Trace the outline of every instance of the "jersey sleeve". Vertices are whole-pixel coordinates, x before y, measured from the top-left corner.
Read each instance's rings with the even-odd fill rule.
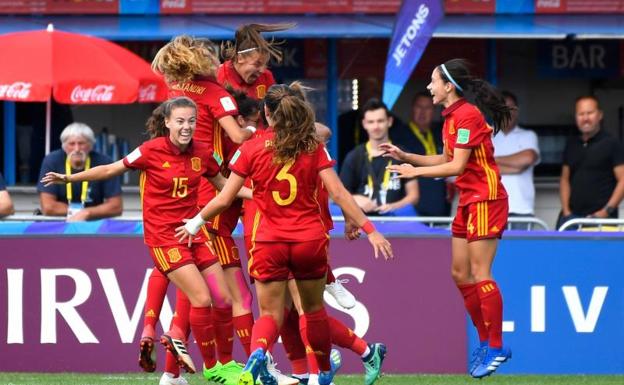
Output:
[[[317,172],[327,168],[333,167],[336,163],[336,161],[332,159],[326,147],[323,143],[319,143],[316,151],[317,155]]]
[[[251,142],[244,142],[238,150],[234,154],[229,164],[229,167],[231,171],[244,178],[246,178],[250,175],[251,171],[251,158],[250,154],[251,146],[246,145]]]
[[[456,122],[457,136],[455,147],[457,148],[470,149],[478,146],[483,142],[484,138],[492,133],[492,128],[487,124],[482,116],[477,112],[475,113],[471,113],[458,118]]]
[[[220,171],[221,170],[220,166],[214,156],[206,156],[204,160],[206,163],[206,170],[203,175],[203,176],[208,178],[212,178],[217,175]]]
[[[209,95],[203,100],[206,104],[209,110],[211,115],[217,120],[223,117],[228,116],[234,116],[238,115],[238,108],[236,103],[233,97],[223,88],[219,88]]]
[[[128,168],[133,169],[143,170],[147,168],[149,163],[150,147],[145,143],[138,147],[130,153],[125,157],[123,159],[124,166]]]

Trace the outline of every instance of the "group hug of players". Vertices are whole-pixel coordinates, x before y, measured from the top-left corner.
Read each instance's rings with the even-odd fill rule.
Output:
[[[335,164],[323,143],[329,135],[327,127],[317,124],[301,83],[277,84],[267,66],[270,59],[281,60],[280,47],[260,34],[292,28],[291,24],[249,24],[238,28],[234,41],[221,46],[222,64],[211,41],[179,35],[159,50],[151,65],[168,83],[171,98],[155,109],[145,125],[151,138],[119,161],[70,175],[49,173],[41,180],[47,184],[111,178],[132,169],[139,170],[144,226],[144,238],[155,267],[149,279],[144,328],[140,344],[139,364],[147,372],[156,371],[155,327],[170,280],[177,288],[175,311],[169,330],[159,339],[168,351],[160,385],[183,385],[188,383],[180,374],[180,367],[192,374],[197,371],[186,348],[191,331],[203,358],[203,374],[207,380],[225,384],[251,385],[260,381],[265,385],[290,384],[330,385],[341,364],[341,355],[331,344],[351,350],[363,359],[366,385],[371,385],[379,378],[386,351],[384,343],[369,344],[325,311],[322,295],[327,283],[334,279],[328,264],[329,232],[333,226],[328,206],[329,197],[344,211],[346,239],[355,240],[364,231],[377,257],[393,258],[390,243],[376,230],[341,183],[333,168]],[[507,196],[494,160],[491,134],[509,121],[510,112],[497,92],[487,83],[471,76],[466,63],[455,58],[435,68],[428,88],[435,103],[443,105],[445,154],[428,156],[405,153],[389,142],[380,146],[385,155],[405,162],[388,168],[399,178],[457,176],[456,184],[460,194],[459,209],[452,227],[452,274],[479,334],[481,345],[474,353],[469,372],[475,378],[487,376],[512,355],[502,344],[502,296],[491,276],[492,262],[507,220]],[[255,286],[260,314],[255,321],[252,312],[252,296],[232,234],[241,215],[248,256],[248,273]],[[289,377],[276,370],[270,354],[279,335],[293,369]],[[248,356],[245,366],[236,362],[232,356],[234,333]],[[476,104],[467,103],[464,93],[473,92]],[[494,122],[493,128],[486,123],[483,113]]]

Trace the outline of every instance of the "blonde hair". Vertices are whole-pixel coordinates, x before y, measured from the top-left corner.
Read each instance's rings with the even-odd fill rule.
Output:
[[[300,83],[296,82],[290,85],[280,84],[271,86],[265,96],[264,102],[271,114],[272,125],[275,133],[274,140],[274,152],[273,159],[275,163],[282,164],[293,161],[302,153],[312,153],[319,145],[315,130],[315,117],[311,106],[302,98],[303,88]]]
[[[225,60],[235,60],[239,55],[244,56],[257,52],[262,55],[266,55],[279,63],[282,59],[282,52],[278,47],[284,42],[279,42],[272,39],[268,41],[263,38],[261,32],[274,32],[287,30],[296,26],[296,23],[280,23],[278,24],[247,24],[242,26],[237,29],[234,42],[227,41],[221,45],[223,56]]]
[[[164,75],[165,79],[168,83],[180,83],[189,81],[198,76],[215,76],[219,62],[214,48],[214,44],[207,39],[197,39],[187,35],[181,35],[174,38],[158,51],[152,62],[152,69]]]

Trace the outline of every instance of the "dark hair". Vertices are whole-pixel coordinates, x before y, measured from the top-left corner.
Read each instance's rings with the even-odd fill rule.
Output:
[[[509,91],[505,90],[504,89],[501,93],[504,99],[508,99],[507,98],[511,99],[516,107],[519,107],[518,100],[515,94]]]
[[[420,91],[415,94],[412,99],[412,105],[414,105],[418,99],[423,98],[425,98],[429,100],[432,100],[432,97],[430,93],[424,91]]]
[[[240,27],[236,30],[234,43],[229,41],[222,43],[221,48],[224,60],[233,60],[239,55],[245,55],[244,51],[251,53],[255,51],[273,58],[278,62],[281,62],[282,56],[282,52],[278,47],[283,42],[277,42],[273,39],[270,41],[265,40],[260,33],[265,32],[272,32],[283,31],[295,27],[296,23],[281,23],[277,24],[247,24]]]
[[[260,111],[260,102],[257,100],[251,97],[245,92],[241,90],[235,90],[229,86],[226,86],[226,90],[230,93],[235,100],[238,108],[238,114],[244,118],[248,118]]]
[[[360,109],[360,119],[363,120],[366,112],[380,109],[384,109],[385,112],[387,117],[391,116],[390,112],[386,105],[380,100],[376,98],[370,98]]]
[[[151,139],[158,137],[166,136],[169,134],[169,130],[165,124],[165,119],[170,117],[173,110],[180,108],[189,107],[197,110],[195,102],[191,99],[184,96],[180,96],[168,100],[160,104],[158,107],[154,109],[151,115],[146,122],[146,130]]]
[[[272,85],[265,96],[264,101],[267,108],[271,113],[271,118],[275,134],[274,141],[274,154],[273,158],[275,163],[282,164],[295,160],[299,154],[305,152],[309,153],[315,150],[319,144],[315,132],[315,116],[311,107],[301,96],[303,92],[299,83],[293,83],[292,85],[278,84]]]
[[[457,83],[464,91],[455,86],[456,94],[461,97],[465,95],[467,99],[472,100],[484,115],[492,121],[494,128],[494,133],[497,133],[502,127],[506,127],[509,123],[511,119],[511,108],[506,105],[503,97],[498,90],[485,80],[472,76],[469,69],[469,63],[463,59],[452,59],[445,62],[444,65],[453,81],[448,78],[440,66],[436,68],[444,81],[448,83]]]
[[[601,110],[600,103],[597,97],[593,95],[588,94],[586,95],[582,95],[576,98],[575,103],[575,105],[582,100],[583,100],[587,99],[592,100],[595,102],[598,109],[599,110]]]

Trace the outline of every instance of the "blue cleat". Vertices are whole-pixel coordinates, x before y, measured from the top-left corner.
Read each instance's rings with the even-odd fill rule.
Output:
[[[504,347],[499,349],[492,348],[488,348],[487,353],[481,364],[477,366],[471,374],[473,378],[482,378],[490,375],[495,372],[500,365],[508,360],[512,357],[512,351],[508,348]]]
[[[333,379],[337,372],[341,368],[342,362],[341,354],[337,349],[332,349],[330,353],[330,371],[320,371],[318,378],[318,385],[328,385],[332,384]]]
[[[486,343],[481,345],[475,349],[473,350],[468,373],[470,374],[482,363],[485,358],[487,354],[488,349],[487,342]]]
[[[385,345],[381,343],[376,343],[369,346],[371,352],[363,361],[365,369],[365,385],[373,385],[380,376],[381,372],[382,364],[385,358],[386,352],[387,354],[387,349]]]
[[[256,381],[259,377],[266,376],[270,376],[267,371],[266,366],[266,360],[265,353],[262,348],[258,348],[251,354],[248,360],[239,377],[238,381],[238,385],[255,385]],[[264,385],[277,385],[276,381],[272,383],[269,381],[268,383],[264,383]],[[267,380],[271,380],[268,377]]]

